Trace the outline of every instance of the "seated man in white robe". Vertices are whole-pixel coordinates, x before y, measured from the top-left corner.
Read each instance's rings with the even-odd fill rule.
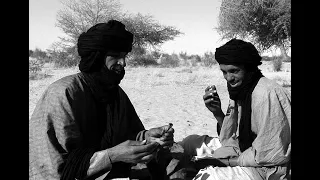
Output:
[[[284,88],[275,82],[263,76],[258,67],[261,63],[261,57],[255,47],[251,43],[237,39],[233,39],[222,46],[216,49],[215,57],[226,80],[230,99],[226,114],[224,114],[221,108],[221,102],[215,85],[205,88],[204,102],[206,106],[213,114],[217,121],[217,130],[219,137],[215,137],[192,135],[186,138],[180,143],[184,148],[184,152],[194,157],[195,163],[200,172],[193,179],[215,179],[219,180],[224,179],[259,180],[287,179],[290,161],[291,145],[291,94]]]

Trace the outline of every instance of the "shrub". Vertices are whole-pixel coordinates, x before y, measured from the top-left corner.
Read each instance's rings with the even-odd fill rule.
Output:
[[[132,67],[139,66],[156,66],[158,65],[157,61],[154,56],[153,56],[150,54],[144,54],[140,55],[136,54],[132,54],[131,56],[127,58],[127,65],[130,66],[134,66]]]
[[[47,56],[46,52],[41,50],[42,49],[37,48],[33,51],[31,50],[29,50],[29,56],[32,56],[30,57],[36,58],[40,60],[41,59],[45,59]]]
[[[130,54],[135,55],[143,55],[147,53],[146,49],[140,46],[134,46],[133,45],[132,50]]]
[[[185,61],[190,58],[187,54],[187,52],[181,52],[180,51],[179,56]]]
[[[30,58],[33,54],[33,50],[29,50],[29,56]]]
[[[158,59],[157,60],[161,58],[161,53],[158,51],[153,51],[152,50],[151,55],[154,59]]]
[[[62,67],[73,67],[78,65],[80,61],[80,57],[77,55],[72,54],[65,52],[61,51],[63,52],[55,52],[52,54],[51,61],[54,62],[54,66],[59,68]]]
[[[170,55],[166,53],[162,55],[161,61],[160,65],[161,63],[161,67],[178,67],[179,65],[180,60],[179,59],[178,55],[173,53],[173,54]]]
[[[34,58],[29,58],[29,72],[32,73],[36,73],[42,70],[43,65],[38,59]]]
[[[198,55],[193,55],[195,54],[189,56],[191,62],[191,66],[195,67],[195,66],[199,65],[197,64],[201,62],[201,57]]]
[[[201,62],[201,57],[198,55],[192,55],[191,54],[190,59],[194,59],[195,62]]]
[[[201,57],[202,62],[205,67],[210,67],[218,62],[215,60],[215,57],[213,53],[211,52],[207,52],[205,53],[204,54],[202,58]]]
[[[159,51],[152,51],[151,53],[147,51],[144,47],[138,46],[133,46],[132,51],[128,54],[127,59],[127,65],[130,66],[157,66],[158,64],[157,60],[160,58],[161,54]]]
[[[35,58],[29,58],[29,80],[36,80],[45,78],[49,76],[49,75],[45,73],[41,73],[43,67],[43,63],[42,62]]]
[[[280,57],[274,57],[272,61],[274,71],[277,72],[281,71],[282,65],[282,58]]]
[[[283,62],[291,62],[291,57],[289,55],[288,57],[283,59]]]
[[[266,56],[262,56],[262,60],[260,61],[272,61],[274,59],[272,57]]]

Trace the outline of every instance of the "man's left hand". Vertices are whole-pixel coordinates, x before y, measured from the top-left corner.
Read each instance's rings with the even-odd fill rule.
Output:
[[[164,148],[168,148],[173,145],[174,141],[173,135],[174,131],[174,130],[172,127],[172,125],[167,125],[159,127],[156,128],[152,128],[146,132],[145,137],[145,138],[147,141],[147,143],[156,142],[157,142]]]

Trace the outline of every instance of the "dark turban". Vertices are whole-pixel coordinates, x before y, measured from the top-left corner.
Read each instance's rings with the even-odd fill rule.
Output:
[[[101,23],[97,24],[92,27],[86,32],[82,33],[79,37],[77,46],[78,50],[78,54],[80,55],[81,59],[79,66],[80,71],[87,72],[92,72],[99,71],[103,65],[103,60],[105,56],[107,51],[125,52],[129,52],[132,50],[133,34],[125,29],[125,25],[118,21],[114,20],[111,20],[106,23]]]
[[[232,39],[222,46],[218,48],[216,48],[215,57],[216,61],[220,64],[234,64],[232,63],[240,64],[244,64],[261,65],[261,59],[262,59],[254,45],[248,42],[246,42],[242,40],[236,39]]]

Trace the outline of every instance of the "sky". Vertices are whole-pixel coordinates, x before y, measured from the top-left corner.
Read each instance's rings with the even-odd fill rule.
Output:
[[[202,54],[209,51],[214,52],[217,47],[226,42],[224,41],[220,41],[220,36],[214,29],[217,25],[219,10],[221,4],[221,0],[139,0],[120,0],[123,12],[127,12],[136,14],[138,12],[144,15],[149,15],[153,16],[154,20],[163,25],[172,26],[185,34],[180,35],[173,40],[166,42],[161,46],[161,51],[169,53],[175,53],[186,52],[189,54]],[[33,49],[38,48],[42,50],[49,49],[51,44],[58,41],[64,34],[56,25],[56,17],[58,10],[63,9],[63,6],[59,0],[29,0],[29,49]]]

